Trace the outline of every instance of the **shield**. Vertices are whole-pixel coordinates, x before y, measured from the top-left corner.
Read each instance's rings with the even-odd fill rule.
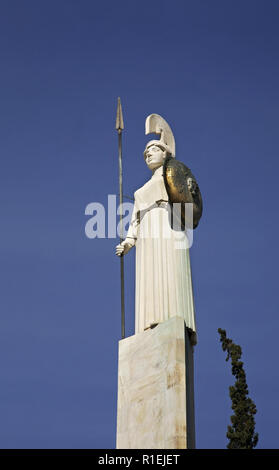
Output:
[[[202,214],[202,199],[198,184],[190,169],[183,163],[171,157],[167,157],[165,160],[163,170],[165,186],[171,203],[193,203],[193,228],[197,227]],[[181,204],[181,213],[182,225],[188,225],[187,220],[185,220],[185,205]],[[188,226],[192,226],[190,222]]]

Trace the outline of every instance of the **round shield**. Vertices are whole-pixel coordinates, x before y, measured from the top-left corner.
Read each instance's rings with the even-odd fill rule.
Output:
[[[198,184],[190,169],[183,163],[172,157],[166,157],[163,170],[165,186],[171,203],[192,203],[193,205],[193,228],[197,227],[202,214],[202,199]],[[186,205],[182,204],[182,219]]]

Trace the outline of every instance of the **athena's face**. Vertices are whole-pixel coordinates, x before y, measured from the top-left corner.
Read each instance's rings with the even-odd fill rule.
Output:
[[[146,163],[150,170],[154,170],[158,168],[163,165],[164,160],[166,156],[166,151],[157,145],[153,144],[150,145],[150,146],[145,149],[144,155]]]

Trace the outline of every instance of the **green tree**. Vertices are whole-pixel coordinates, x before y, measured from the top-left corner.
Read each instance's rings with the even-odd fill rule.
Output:
[[[257,411],[256,407],[252,399],[248,397],[248,387],[246,381],[246,375],[243,366],[243,362],[240,360],[242,353],[241,347],[233,343],[233,341],[226,336],[226,331],[219,328],[218,331],[222,345],[222,349],[227,352],[226,362],[231,358],[232,373],[236,379],[234,386],[230,386],[229,389],[230,396],[232,403],[232,409],[234,413],[231,417],[231,425],[228,425],[228,430],[226,435],[229,440],[227,447],[229,449],[252,449],[257,445],[258,439],[258,433],[255,433],[255,421],[254,417]]]

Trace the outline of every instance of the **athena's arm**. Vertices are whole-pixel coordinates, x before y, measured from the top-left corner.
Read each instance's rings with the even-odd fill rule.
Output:
[[[116,255],[120,256],[123,255],[127,254],[130,249],[136,244],[138,229],[138,223],[139,225],[138,216],[138,211],[136,202],[135,202],[129,227],[126,238],[121,244],[117,245],[116,250]]]

